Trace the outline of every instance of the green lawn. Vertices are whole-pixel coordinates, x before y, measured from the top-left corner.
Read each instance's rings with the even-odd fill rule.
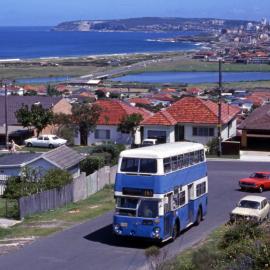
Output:
[[[35,215],[24,219],[22,223],[16,225],[11,228],[7,229],[0,229],[0,240],[6,238],[29,237],[37,237],[49,235],[49,234],[63,230],[69,227],[77,224],[87,220],[101,215],[113,209],[115,204],[114,203],[113,190],[112,186],[106,186],[104,189],[95,194],[91,196],[87,199],[76,203],[71,203],[64,207],[54,210],[49,211],[45,213]],[[5,217],[5,209],[4,204],[5,202],[2,198],[0,201],[0,211],[1,217]]]

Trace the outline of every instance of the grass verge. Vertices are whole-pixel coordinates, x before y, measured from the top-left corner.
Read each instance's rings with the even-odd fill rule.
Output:
[[[23,222],[12,227],[7,229],[0,229],[0,240],[7,238],[30,237],[37,237],[46,236],[53,233],[63,230],[69,227],[80,223],[89,219],[94,218],[103,214],[113,209],[114,207],[113,189],[112,186],[106,186],[104,189],[91,196],[87,199],[76,203],[69,204],[64,207],[44,213],[25,218]],[[2,206],[3,209],[3,203]]]

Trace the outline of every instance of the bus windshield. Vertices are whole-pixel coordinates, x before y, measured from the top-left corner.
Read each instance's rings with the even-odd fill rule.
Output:
[[[148,200],[141,200],[141,202],[139,206],[138,213],[138,217],[149,218],[154,218],[158,217],[158,201]]]
[[[148,159],[130,158],[123,158],[122,161],[121,166],[121,170],[122,172],[135,173],[157,173],[157,160],[155,159]]]

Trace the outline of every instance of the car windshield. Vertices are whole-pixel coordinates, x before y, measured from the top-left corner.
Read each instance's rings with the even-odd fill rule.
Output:
[[[255,173],[251,175],[251,178],[266,179],[270,178],[269,177],[269,176],[262,173]]]
[[[138,217],[149,218],[154,218],[158,217],[158,201],[154,200],[141,200],[138,211]]]
[[[243,200],[241,202],[240,200],[238,207],[247,208],[256,209],[260,209],[260,203],[255,201]]]

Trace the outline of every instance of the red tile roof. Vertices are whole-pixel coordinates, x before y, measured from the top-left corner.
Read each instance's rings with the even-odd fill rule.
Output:
[[[163,89],[162,92],[165,93],[175,93],[178,91],[176,89],[172,88],[165,88],[167,89]]]
[[[144,98],[132,98],[128,100],[130,104],[131,103],[140,104],[150,105],[151,103],[152,102],[148,99]]]
[[[103,99],[105,100],[99,100],[94,103],[98,105],[102,108],[102,110],[97,124],[100,125],[118,125],[123,117],[134,113],[138,113],[142,115],[144,119],[146,119],[150,116],[152,115],[151,112],[141,108],[134,107],[128,104],[118,100]]]
[[[165,110],[161,110],[163,111],[160,111],[155,114],[142,122],[142,124],[151,125],[156,125],[169,126],[176,125],[177,123],[177,121]]]
[[[203,100],[198,98],[192,97],[186,97],[174,103],[171,107],[169,107],[166,111],[172,118],[169,119],[173,122],[180,123],[186,123],[209,124],[218,124],[218,104],[213,102],[209,100]],[[223,124],[227,123],[231,120],[241,111],[237,108],[224,103],[222,103],[222,122]],[[159,115],[155,118],[155,115],[142,122],[145,125],[163,125]],[[168,125],[168,122],[164,125]],[[171,120],[174,119],[175,121]]]
[[[156,100],[164,101],[168,101],[171,102],[175,100],[172,96],[173,95],[166,93],[168,94],[164,94],[160,93],[160,94],[153,95],[152,98]]]

